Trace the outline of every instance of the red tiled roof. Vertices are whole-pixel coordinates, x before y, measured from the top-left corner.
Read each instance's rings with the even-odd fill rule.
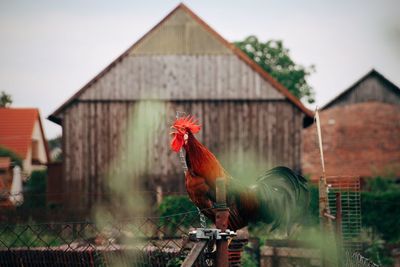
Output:
[[[2,146],[9,149],[23,158],[25,158],[27,154],[29,148],[31,144],[32,135],[35,122],[39,119],[40,121],[39,113],[38,109],[32,108],[0,108],[0,146]]]

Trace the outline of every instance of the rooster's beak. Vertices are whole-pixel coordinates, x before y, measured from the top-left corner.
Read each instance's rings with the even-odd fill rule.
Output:
[[[172,126],[169,128],[174,130],[171,132],[170,131],[170,135],[177,134],[177,130],[175,126]]]

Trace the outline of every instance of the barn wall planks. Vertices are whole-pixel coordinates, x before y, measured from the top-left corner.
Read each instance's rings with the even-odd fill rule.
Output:
[[[78,99],[85,100],[135,100],[144,99],[167,100],[185,100],[208,99],[218,100],[229,99],[267,99],[271,100],[284,99],[283,95],[235,55],[134,55],[126,57],[99,80],[92,84]]]
[[[207,30],[186,11],[177,9],[172,16],[171,16],[148,35],[130,51],[130,54],[228,54],[233,52],[223,45],[222,46],[217,38]]]
[[[246,161],[249,154],[256,155],[254,159],[266,169],[278,165],[286,165],[300,172],[300,151],[302,122],[303,114],[289,102],[283,101],[248,101],[244,100],[226,101],[198,101],[172,101],[162,102],[163,108],[161,124],[156,130],[156,138],[147,138],[142,148],[137,147],[133,149],[143,149],[144,153],[140,163],[148,167],[148,173],[140,173],[150,189],[154,189],[156,184],[163,184],[163,191],[184,191],[182,168],[179,162],[177,155],[170,150],[169,145],[170,141],[169,128],[175,117],[175,111],[184,111],[198,117],[203,127],[197,138],[213,151],[218,157],[223,158],[227,167],[241,163],[246,167]],[[99,200],[101,195],[107,191],[104,185],[105,178],[111,165],[130,169],[134,172],[135,164],[130,164],[127,158],[133,145],[132,137],[127,135],[128,129],[133,121],[133,113],[138,103],[134,101],[80,101],[67,110],[63,123],[65,149],[64,168],[67,190],[83,192],[88,197],[84,199],[74,198],[74,203],[81,200],[89,206]],[[132,191],[137,190],[132,186]]]
[[[359,103],[375,101],[380,102],[391,104],[395,104],[400,105],[400,90],[379,75],[375,74],[371,74],[365,79],[342,95],[327,105],[324,109],[330,108],[338,106],[342,106]]]

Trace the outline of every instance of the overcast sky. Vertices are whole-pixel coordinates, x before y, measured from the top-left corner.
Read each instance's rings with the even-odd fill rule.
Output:
[[[71,0],[66,1],[46,0],[24,1],[12,0],[6,1],[0,0],[0,89],[12,95],[15,107],[38,107],[44,119],[46,135],[51,138],[61,133],[61,128],[45,118],[157,23],[180,2],[172,0],[147,1]],[[312,64],[316,65],[316,71],[309,80],[316,92],[317,105],[322,105],[349,86],[372,68],[375,68],[394,83],[400,86],[400,0],[379,0],[293,1],[286,0],[266,1],[190,0],[183,2],[229,41],[240,40],[249,35],[254,34],[264,41],[271,39],[282,39],[296,62],[307,66]]]

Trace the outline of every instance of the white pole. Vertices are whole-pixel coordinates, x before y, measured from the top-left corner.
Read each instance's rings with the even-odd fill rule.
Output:
[[[317,129],[318,140],[319,144],[320,156],[322,167],[323,177],[325,177],[325,169],[324,158],[323,149],[322,138],[321,127],[319,115],[319,111],[317,107],[315,114],[315,117]]]
[[[19,166],[15,166],[13,170],[13,179],[11,187],[9,199],[13,204],[15,206],[21,206],[24,200],[22,192],[22,184],[21,169]]]

